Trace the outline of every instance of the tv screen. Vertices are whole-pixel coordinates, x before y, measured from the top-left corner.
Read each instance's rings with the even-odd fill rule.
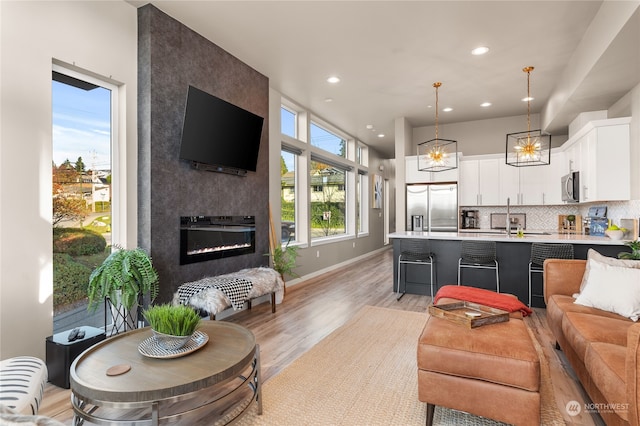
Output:
[[[189,85],[185,112],[180,153],[180,158],[198,163],[251,171],[256,171],[257,161],[262,130],[263,118]]]

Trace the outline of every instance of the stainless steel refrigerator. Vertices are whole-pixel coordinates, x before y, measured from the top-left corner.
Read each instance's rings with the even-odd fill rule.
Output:
[[[406,198],[407,230],[419,230],[433,232],[456,232],[458,228],[458,219],[457,184],[412,184],[406,186]]]

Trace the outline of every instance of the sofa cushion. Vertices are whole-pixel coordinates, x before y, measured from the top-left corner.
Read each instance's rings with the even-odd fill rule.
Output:
[[[602,264],[619,267],[632,268],[640,269],[640,262],[634,260],[624,259],[620,259],[604,256],[600,254],[600,253],[593,249],[589,249],[587,255],[587,260],[589,261],[592,260]],[[580,291],[581,293],[589,279],[591,265],[587,261],[587,263],[580,287]]]
[[[562,330],[566,340],[574,350],[580,359],[584,362],[587,349],[590,343],[596,342],[609,343],[622,346],[626,346],[627,332],[628,327],[633,324],[630,320],[609,318],[585,313],[571,312],[567,312],[562,321]]]
[[[589,314],[616,319],[627,320],[627,318],[612,312],[605,311],[600,309],[585,306],[574,303],[575,299],[571,296],[559,295],[553,295],[548,299],[547,306],[547,314],[548,322],[551,327],[554,324],[561,325],[563,315],[567,312],[573,312]]]
[[[590,269],[586,283],[575,303],[617,313],[636,321],[640,316],[640,269],[614,266],[592,260],[588,260],[587,264]]]
[[[625,363],[626,347],[610,343],[598,342],[592,342],[587,349],[585,359],[585,365],[590,373],[591,379],[601,393],[605,398],[609,406],[599,407],[602,410],[614,410],[623,420],[628,420],[628,416],[629,408],[626,404],[627,400],[625,380],[626,376]]]

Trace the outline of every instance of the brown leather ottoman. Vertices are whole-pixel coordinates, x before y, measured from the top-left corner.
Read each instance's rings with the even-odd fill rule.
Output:
[[[427,426],[432,424],[435,405],[458,410],[512,424],[538,426],[540,422],[540,366],[538,355],[523,321],[513,318],[507,322],[483,326],[471,329],[444,319],[429,316],[419,340],[417,354],[419,400],[427,403]]]

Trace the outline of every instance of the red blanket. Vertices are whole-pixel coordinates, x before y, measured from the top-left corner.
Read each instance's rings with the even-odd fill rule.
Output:
[[[436,304],[440,298],[444,297],[467,301],[511,312],[520,311],[524,317],[532,314],[532,310],[515,297],[509,295],[497,293],[489,290],[465,286],[451,285],[446,285],[439,289],[434,298],[434,304]]]

